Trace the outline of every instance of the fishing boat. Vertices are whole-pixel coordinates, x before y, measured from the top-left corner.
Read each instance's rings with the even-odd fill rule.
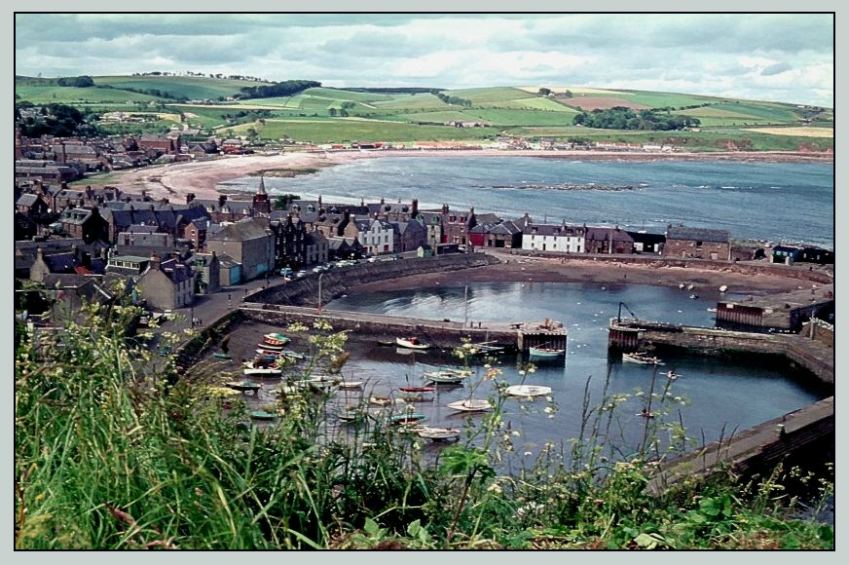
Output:
[[[476,399],[467,399],[449,403],[447,406],[452,409],[467,412],[477,412],[488,411],[492,409],[492,405],[488,400]]]
[[[251,411],[249,415],[252,419],[266,421],[270,421],[275,419],[278,417],[276,414],[262,410]]]
[[[459,429],[453,428],[445,428],[421,426],[416,429],[416,433],[420,437],[434,441],[448,441],[460,439],[461,432]]]
[[[261,364],[257,364],[250,362],[245,365],[242,373],[247,376],[270,377],[278,377],[282,376],[282,369],[276,367],[262,366]]]
[[[533,358],[542,359],[555,359],[565,354],[565,350],[549,347],[529,347],[529,356]]]
[[[284,345],[280,344],[281,345],[275,345],[264,342],[257,344],[257,348],[266,352],[281,353],[283,349]]]
[[[628,362],[646,365],[663,365],[664,363],[658,358],[649,354],[640,352],[636,352],[632,353],[623,353],[623,362]]]
[[[551,394],[552,390],[550,387],[529,385],[513,385],[505,388],[505,393],[510,396],[525,398],[529,398],[541,396],[546,396]]]
[[[225,386],[231,389],[242,392],[246,392],[250,391],[256,393],[261,387],[261,383],[256,383],[249,381],[232,381],[225,383]]]
[[[395,342],[397,346],[409,349],[420,350],[424,350],[429,349],[432,345],[420,342],[418,338],[413,336],[414,337],[400,338],[396,338]]]

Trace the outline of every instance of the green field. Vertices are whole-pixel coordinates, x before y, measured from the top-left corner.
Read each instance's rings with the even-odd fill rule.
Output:
[[[268,120],[264,126],[247,124],[231,128],[236,135],[244,134],[248,127],[254,127],[263,139],[281,139],[287,136],[291,139],[316,143],[340,143],[356,141],[378,141],[395,142],[436,140],[469,140],[485,138],[494,134],[492,128],[459,128],[444,126],[420,126],[412,124],[378,121],[352,120],[341,119],[283,120]]]
[[[83,105],[87,103],[103,103],[126,104],[138,101],[149,102],[162,100],[154,96],[109,88],[88,87],[84,88],[76,87],[48,86],[16,86],[15,93],[21,101],[25,100],[37,104],[60,103],[74,105]]]
[[[322,143],[358,140],[391,141],[472,140],[507,135],[566,138],[581,137],[601,141],[630,140],[636,143],[668,138],[685,147],[717,151],[736,139],[756,149],[792,149],[813,142],[818,145],[833,144],[832,140],[798,135],[780,135],[772,130],[753,132],[745,129],[768,126],[797,127],[806,126],[833,127],[833,112],[829,109],[813,117],[813,123],[803,121],[814,114],[796,105],[771,102],[738,100],[692,94],[577,87],[551,87],[558,94],[570,89],[576,95],[570,99],[538,96],[536,88],[491,87],[448,90],[443,94],[468,101],[467,105],[448,104],[432,93],[361,92],[329,87],[311,88],[293,96],[249,99],[206,105],[177,104],[174,100],[127,91],[119,88],[156,89],[179,97],[211,99],[237,94],[242,86],[257,86],[255,82],[189,77],[136,77],[104,76],[94,78],[97,84],[109,84],[115,88],[81,88],[52,86],[56,79],[15,78],[17,99],[36,103],[65,103],[98,111],[121,110],[139,110],[139,103],[149,102],[164,103],[172,112],[181,111],[194,115],[188,118],[189,125],[207,130],[233,131],[234,135],[243,135],[253,126],[263,138],[278,139],[286,135],[295,140]],[[701,122],[701,131],[663,132],[596,130],[574,127],[575,107],[592,98],[605,105],[604,99],[614,98],[651,108],[699,107],[673,111],[675,114],[697,117]],[[225,116],[253,109],[267,111],[265,126],[256,122],[260,115],[254,114],[238,118],[239,123],[228,123]],[[442,125],[450,121],[484,121],[489,128],[456,128]],[[348,119],[331,116],[331,112],[340,112],[344,104]],[[164,124],[146,126],[153,129]]]
[[[140,76],[95,76],[94,80],[96,85],[108,85],[118,89],[123,89],[127,88],[141,90],[157,89],[177,98],[198,99],[214,99],[231,96],[239,93],[241,88],[266,84],[257,82],[225,79],[214,79],[198,77]]]

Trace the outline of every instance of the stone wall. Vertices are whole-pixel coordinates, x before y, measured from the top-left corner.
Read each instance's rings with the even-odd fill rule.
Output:
[[[350,267],[333,270],[324,273],[322,279],[322,303],[325,303],[359,285],[372,282],[421,274],[467,269],[500,263],[497,258],[483,253],[470,253],[442,256],[363,263]],[[317,305],[318,295],[318,275],[311,274],[301,279],[267,288],[246,296],[243,302],[267,304]]]

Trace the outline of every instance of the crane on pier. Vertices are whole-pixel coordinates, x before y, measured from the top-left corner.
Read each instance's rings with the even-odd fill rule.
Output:
[[[632,311],[628,305],[621,301],[619,303],[617,318],[617,322],[621,322],[621,317],[622,307],[624,306],[628,313],[630,313],[632,317],[636,320],[638,320],[639,319],[637,315]]]

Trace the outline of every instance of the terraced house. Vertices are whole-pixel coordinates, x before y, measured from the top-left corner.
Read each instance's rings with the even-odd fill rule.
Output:
[[[587,229],[581,226],[570,226],[565,224],[527,224],[522,235],[521,249],[539,251],[552,251],[572,253],[583,253],[585,249],[585,236]]]
[[[245,219],[237,222],[218,225],[214,232],[211,228],[207,236],[206,248],[208,253],[215,252],[219,257],[227,255],[241,265],[241,282],[252,280],[269,273],[275,266],[275,240],[273,232],[269,227],[267,219]]]
[[[375,255],[394,252],[395,240],[395,230],[392,224],[384,220],[373,218],[355,218],[346,227],[343,235],[347,238],[356,238],[365,249],[368,254]]]

